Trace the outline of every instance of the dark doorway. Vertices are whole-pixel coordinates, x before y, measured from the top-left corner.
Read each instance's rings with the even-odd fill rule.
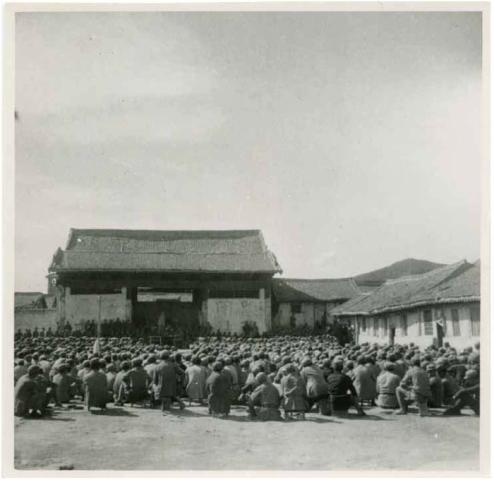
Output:
[[[394,327],[390,327],[389,330],[389,343],[392,347],[394,344],[395,340],[395,336],[396,328]]]

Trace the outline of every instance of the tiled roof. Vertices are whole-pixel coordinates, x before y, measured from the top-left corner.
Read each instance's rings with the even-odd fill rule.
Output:
[[[455,299],[464,298],[475,292],[475,273],[471,271],[473,266],[464,261],[438,268],[424,274],[408,276],[388,281],[375,291],[359,299],[352,300],[338,307],[331,312],[334,315],[358,315],[375,314],[407,308],[411,308],[415,306],[440,302],[444,303]],[[445,288],[441,295],[441,288]],[[478,298],[475,295],[472,299]]]
[[[262,234],[259,230],[211,231],[166,231],[144,230],[86,230],[72,229],[65,250],[57,250],[50,269],[56,271],[156,271],[217,272],[234,273],[246,272],[273,273],[282,271],[275,257],[266,247]]]
[[[352,279],[291,279],[277,278],[273,280],[273,294],[278,302],[283,302],[324,301],[328,302],[338,300],[345,300],[353,297],[361,293]]]
[[[346,315],[348,314],[355,315],[363,311],[358,308],[363,302],[372,292],[362,292],[361,294],[334,308],[329,313],[334,316],[341,315]]]
[[[23,308],[42,308],[44,301],[44,294],[40,292],[15,292],[15,302],[14,304],[16,309]]]

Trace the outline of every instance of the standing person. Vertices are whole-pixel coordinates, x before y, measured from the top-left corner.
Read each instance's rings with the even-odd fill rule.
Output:
[[[283,407],[285,414],[285,418],[288,419],[292,418],[292,415],[299,416],[303,419],[305,419],[305,412],[307,409],[307,404],[305,396],[305,385],[301,377],[296,375],[296,369],[294,365],[290,364],[285,367],[286,375],[281,380],[281,390],[283,397]]]
[[[186,392],[190,402],[195,401],[203,404],[204,400],[206,397],[206,373],[204,368],[200,366],[201,362],[200,357],[194,356],[192,359],[192,365],[186,368],[185,375]]]
[[[223,365],[220,361],[213,364],[213,371],[207,380],[206,385],[206,389],[208,396],[209,413],[214,416],[217,415],[226,416],[230,413],[231,397],[231,380],[229,375],[223,372]]]
[[[428,375],[421,367],[421,362],[420,357],[417,356],[412,359],[412,365],[403,378],[396,391],[398,401],[400,408],[395,414],[404,415],[408,413],[408,404],[415,401],[418,407],[420,416],[429,416],[427,405],[428,400],[432,397],[431,392]]]
[[[400,383],[401,379],[395,372],[396,367],[394,363],[390,362],[385,362],[383,366],[385,370],[378,376],[376,388],[378,396],[377,397],[377,405],[382,408],[390,408],[395,409],[399,407],[396,395],[396,390]]]
[[[98,407],[105,411],[108,397],[107,377],[100,369],[100,362],[97,358],[93,358],[90,363],[91,372],[84,377],[83,381],[85,389],[85,405],[88,411],[91,411],[91,407]]]
[[[183,376],[183,371],[170,358],[170,353],[166,350],[161,353],[160,357],[161,361],[153,372],[153,385],[156,400],[161,400],[161,404],[162,412],[164,413],[169,410],[174,400],[177,401],[181,410],[185,408],[184,404],[177,396],[177,377]]]

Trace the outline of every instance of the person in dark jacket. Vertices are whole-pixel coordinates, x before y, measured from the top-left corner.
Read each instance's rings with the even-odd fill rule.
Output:
[[[38,385],[35,380],[38,375],[42,373],[40,368],[36,366],[30,366],[26,374],[19,378],[15,387],[15,394],[14,415],[21,417],[30,415],[33,416],[37,416],[41,415],[37,412],[38,400],[38,391],[39,393]]]
[[[164,350],[160,356],[161,361],[153,372],[153,385],[155,397],[156,400],[161,400],[161,408],[163,413],[169,410],[173,402],[178,402],[180,409],[184,409],[185,405],[178,397],[177,378],[182,378],[184,373],[178,366],[176,363],[171,360],[169,351]]]
[[[480,380],[478,372],[474,370],[468,370],[465,374],[464,384],[462,388],[455,393],[452,397],[454,404],[444,411],[443,415],[461,415],[461,411],[463,408],[468,407],[472,409],[476,415],[480,415]]]
[[[331,409],[333,413],[338,412],[346,412],[352,405],[357,411],[358,415],[363,416],[365,414],[359,403],[357,393],[351,379],[347,375],[342,372],[344,366],[342,361],[334,361],[333,366],[334,372],[328,376],[327,381],[331,405]]]
[[[105,410],[108,397],[107,377],[105,373],[100,370],[100,362],[97,358],[93,358],[90,363],[91,372],[84,377],[83,381],[85,392],[85,405],[88,411],[91,411],[92,406]]]
[[[223,371],[223,362],[215,362],[213,365],[213,371],[207,380],[206,385],[206,389],[208,396],[209,413],[212,415],[226,416],[230,413],[231,399],[231,378],[229,374]]]
[[[132,404],[146,400],[149,398],[148,388],[150,381],[148,374],[142,365],[142,361],[139,357],[132,361],[133,368],[123,376],[122,380],[126,387],[126,401]]]

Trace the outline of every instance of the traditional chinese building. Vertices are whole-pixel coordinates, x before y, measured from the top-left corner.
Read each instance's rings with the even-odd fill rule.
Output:
[[[62,325],[68,322],[74,327],[87,320],[103,321],[124,320],[139,324],[181,322],[191,326],[208,321],[214,331],[241,333],[243,322],[254,322],[261,333],[271,328],[271,278],[281,269],[274,255],[269,251],[259,230],[212,231],[183,231],[71,229],[65,249],[57,249],[50,266],[48,278],[57,298],[58,320]]]
[[[275,278],[273,282],[273,323],[279,326],[303,326],[313,327],[317,324],[330,324],[332,320],[330,313],[332,309],[362,293],[352,278],[334,279],[301,279]]]
[[[361,295],[333,309],[331,313],[339,320],[353,324],[358,343],[368,342],[381,344],[406,343],[412,342],[422,347],[426,347],[435,344],[439,346],[446,342],[457,348],[471,346],[480,339],[480,261],[473,264],[463,261],[438,268],[424,274],[407,276],[387,281],[375,291]]]

